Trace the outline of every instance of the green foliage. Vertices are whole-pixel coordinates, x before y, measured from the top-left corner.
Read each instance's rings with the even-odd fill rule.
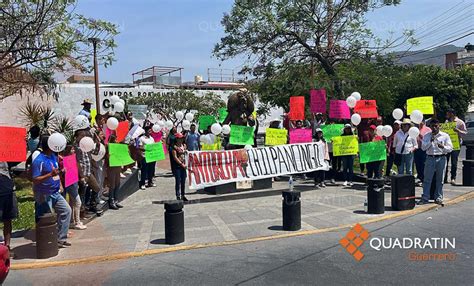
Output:
[[[37,125],[42,129],[49,126],[52,122],[54,117],[54,113],[50,107],[44,106],[37,102],[26,101],[28,102],[25,105],[21,106],[19,110],[25,124],[29,128],[35,125]]]
[[[32,188],[32,183],[25,179],[21,178],[15,178],[16,191],[15,192],[17,199],[19,213],[19,217],[12,222],[13,230],[25,230],[33,228],[35,224],[35,215],[34,200],[34,196]],[[2,229],[4,225],[0,225]]]
[[[173,118],[175,111],[184,111],[188,112],[194,110],[203,115],[211,115],[218,116],[218,109],[227,105],[216,93],[209,92],[202,96],[199,96],[188,90],[180,89],[172,92],[162,93],[155,93],[151,96],[131,97],[126,100],[128,104],[139,104],[148,105],[148,108],[154,112],[161,115],[166,118]]]
[[[66,139],[68,144],[72,144],[74,140],[74,128],[73,123],[69,118],[62,116],[55,118],[51,127],[51,131],[60,133],[64,135]]]

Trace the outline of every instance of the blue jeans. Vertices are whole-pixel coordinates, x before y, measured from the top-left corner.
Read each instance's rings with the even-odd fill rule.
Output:
[[[414,157],[413,153],[408,153],[410,154],[402,154],[401,163],[399,167],[398,168],[398,174],[403,174],[405,173],[409,175],[412,175],[413,161]]]
[[[185,191],[186,173],[186,169],[181,167],[176,167],[173,173],[175,177],[175,190],[177,199],[182,199],[185,195]]]
[[[345,181],[347,181],[352,182],[353,178],[353,172],[354,156],[350,155],[348,156],[341,156],[342,163],[343,167],[343,176]]]
[[[430,195],[431,184],[433,179],[434,174],[436,171],[436,181],[435,200],[443,200],[443,181],[446,163],[446,156],[441,156],[437,157],[427,156],[425,164],[424,173],[423,190],[422,201],[429,201]]]
[[[51,213],[53,208],[57,215],[58,233],[58,241],[62,242],[67,240],[67,235],[71,218],[71,209],[69,205],[62,195],[57,191],[51,194],[44,194],[39,192],[35,192],[35,212],[36,222],[38,222],[41,216],[47,213]]]
[[[417,149],[414,154],[414,159],[417,172],[417,178],[422,181],[424,180],[424,167],[426,159],[426,151],[420,150],[422,149]]]

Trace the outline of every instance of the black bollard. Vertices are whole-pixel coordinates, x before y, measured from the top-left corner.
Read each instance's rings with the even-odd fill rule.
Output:
[[[57,220],[57,216],[50,213],[47,213],[40,217],[36,225],[36,251],[38,259],[43,259],[53,257],[58,255],[58,247]]]
[[[184,227],[184,221],[183,202],[180,200],[175,200],[164,203],[165,211],[165,242],[170,245],[184,242],[185,238]]]
[[[470,160],[463,160],[463,186],[474,186],[474,159]]]
[[[466,144],[466,155],[465,159],[468,160],[474,160],[474,144],[470,143],[472,144]]]
[[[367,196],[368,196],[367,200],[368,204],[367,209],[368,209],[367,213],[372,214],[383,214],[385,210],[384,199],[384,180],[382,179],[368,179]]]
[[[300,192],[294,191],[282,191],[283,200],[282,204],[283,224],[283,230],[290,231],[295,231],[301,229],[301,209]]]

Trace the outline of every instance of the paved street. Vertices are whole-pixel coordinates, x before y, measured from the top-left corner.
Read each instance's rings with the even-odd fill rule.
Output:
[[[394,249],[377,252],[366,243],[361,248],[366,257],[358,263],[337,243],[346,234],[347,230],[267,241],[175,252],[104,263],[12,272],[5,285],[64,285],[67,278],[68,285],[100,285],[258,285],[290,285],[303,284],[332,285],[337,284],[352,285],[356,284],[375,285],[471,285],[474,278],[472,270],[474,224],[472,219],[474,207],[474,200],[469,200],[458,204],[437,209],[411,216],[365,225],[372,237],[387,238],[418,237],[423,239],[433,237],[456,238],[456,261],[409,261],[408,256],[411,250]],[[440,250],[433,253],[446,253]]]

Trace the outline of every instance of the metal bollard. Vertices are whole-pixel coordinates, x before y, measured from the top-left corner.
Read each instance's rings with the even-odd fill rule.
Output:
[[[283,191],[282,193],[283,199],[282,203],[283,225],[283,230],[290,231],[295,231],[301,229],[301,209],[300,192],[296,191]]]
[[[176,244],[184,242],[185,238],[184,227],[184,221],[183,202],[179,200],[175,200],[164,203],[165,211],[165,242],[168,244]]]
[[[43,259],[53,257],[58,255],[58,245],[57,222],[57,218],[55,214],[47,213],[39,218],[39,220],[36,224],[36,251],[38,259]]]
[[[383,214],[385,210],[384,191],[384,180],[382,179],[368,179],[367,196],[368,205],[368,209],[367,213],[372,214]]]

